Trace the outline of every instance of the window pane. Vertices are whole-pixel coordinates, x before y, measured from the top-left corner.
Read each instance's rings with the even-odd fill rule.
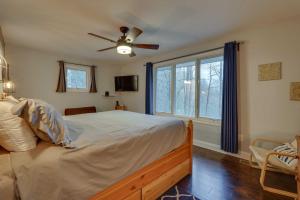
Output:
[[[177,115],[190,116],[194,116],[195,114],[195,62],[187,62],[185,63],[177,64],[176,66],[176,70],[175,91],[175,114]]]
[[[67,69],[67,88],[80,89],[86,89],[87,87],[87,72],[83,70],[69,69],[71,68]]]
[[[200,117],[203,117],[215,119],[221,119],[222,94],[223,70],[223,55],[218,57],[210,58],[201,60],[200,73],[200,96],[199,100],[200,110]]]
[[[171,82],[172,72],[171,67],[159,67],[161,68],[157,68],[156,79],[156,112],[160,112],[171,113]]]

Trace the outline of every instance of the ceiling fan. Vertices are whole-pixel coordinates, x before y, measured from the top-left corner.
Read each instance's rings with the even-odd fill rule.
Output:
[[[127,28],[129,27],[122,26],[121,28],[120,26],[120,31],[124,34],[116,41],[108,38],[92,33],[88,33],[89,35],[106,40],[115,44],[115,46],[103,49],[98,50],[98,52],[114,49],[116,48],[118,53],[121,54],[127,54],[131,57],[136,56],[136,55],[133,50],[133,48],[151,49],[156,50],[159,48],[159,44],[141,44],[133,43],[136,38],[144,32],[138,28],[134,27],[131,29]]]

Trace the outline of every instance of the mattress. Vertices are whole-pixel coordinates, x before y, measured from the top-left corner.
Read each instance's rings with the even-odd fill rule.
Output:
[[[36,149],[30,151],[11,153],[11,159],[12,165],[17,181],[18,190],[22,200],[62,200],[66,199],[79,200],[87,199],[100,191],[135,172],[139,169],[154,161],[183,144],[186,138],[185,125],[183,121],[174,118],[153,116],[124,111],[111,111],[107,112],[102,112],[64,117],[69,127],[71,137],[73,141],[70,146],[75,148],[64,148],[43,142],[38,145]]]
[[[4,150],[0,148],[0,199],[7,200],[14,200],[15,198],[15,183],[13,174],[11,166],[10,154]]]

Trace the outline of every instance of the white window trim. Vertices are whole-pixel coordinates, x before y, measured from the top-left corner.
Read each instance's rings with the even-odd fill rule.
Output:
[[[153,106],[155,115],[166,116],[170,116],[185,120],[191,119],[194,121],[192,122],[203,124],[215,126],[221,126],[221,119],[214,119],[210,118],[202,117],[199,116],[199,99],[200,97],[198,93],[200,88],[200,66],[201,60],[219,56],[223,56],[223,50],[218,50],[210,52],[209,52],[192,56],[185,58],[178,59],[174,61],[168,61],[158,65],[154,65],[154,86],[154,102],[153,100],[154,105]],[[195,98],[195,116],[190,117],[188,116],[184,116],[176,115],[174,112],[174,101],[175,96],[174,95],[175,83],[176,75],[175,73],[176,65],[181,63],[188,62],[193,62],[193,60],[196,64],[196,82],[195,91],[196,89]],[[156,112],[156,83],[157,69],[163,67],[168,67],[166,66],[171,66],[172,73],[171,80],[171,113],[160,112]]]
[[[70,64],[66,64],[65,69],[66,86],[66,87],[67,92],[89,92],[91,81],[90,72],[90,68],[85,66]],[[83,89],[81,88],[68,88],[67,83],[68,79],[67,74],[67,70],[70,69],[84,71],[86,72],[86,85],[87,87]]]

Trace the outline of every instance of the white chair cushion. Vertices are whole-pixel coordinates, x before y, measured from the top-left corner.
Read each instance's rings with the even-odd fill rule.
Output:
[[[297,149],[297,141],[298,140],[294,139],[291,144],[293,147]]]
[[[294,148],[291,144],[287,143],[283,144],[285,145],[281,145],[273,149],[273,151],[280,153],[283,153],[291,155],[296,155],[296,148]],[[298,160],[292,157],[286,156],[276,156],[282,163],[292,168],[295,168]]]
[[[273,152],[275,151],[265,149],[260,147],[250,145],[252,146],[249,147],[252,153],[257,162],[261,163],[260,164],[264,163],[266,158],[269,153]],[[279,160],[276,156],[271,156],[269,159],[269,163],[275,167],[287,170],[291,172],[294,172],[296,167],[290,167],[284,164],[280,161]]]

